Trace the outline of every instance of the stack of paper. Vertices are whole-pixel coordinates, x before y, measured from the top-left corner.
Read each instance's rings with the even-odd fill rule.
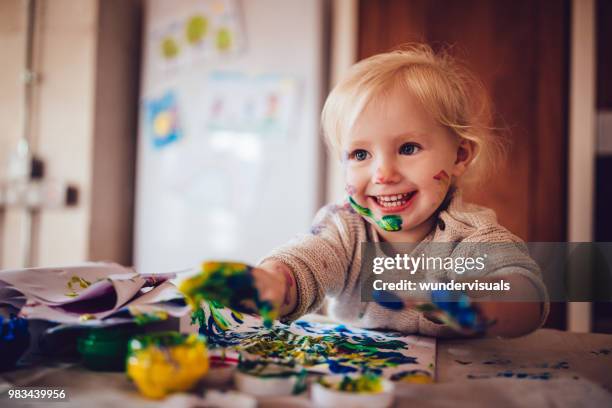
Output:
[[[106,319],[126,310],[133,314],[163,312],[176,317],[184,315],[189,311],[176,287],[170,280],[176,277],[176,273],[141,275],[132,269],[112,263],[86,263],[74,266],[47,268],[34,268],[0,271],[0,307],[5,306],[20,310],[20,315],[29,319],[39,319],[63,323],[74,323]]]

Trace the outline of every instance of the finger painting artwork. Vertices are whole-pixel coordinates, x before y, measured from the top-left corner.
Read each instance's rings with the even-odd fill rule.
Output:
[[[435,367],[436,343],[435,339],[386,331],[367,330],[333,323],[323,323],[307,320],[299,320],[287,325],[277,321],[271,328],[265,328],[261,319],[249,315],[238,313],[214,303],[203,303],[201,308],[194,313],[192,322],[200,325],[200,333],[207,336],[209,347],[238,352],[242,359],[255,360],[262,364],[299,365],[311,375],[372,373],[396,381],[428,383],[435,380]]]

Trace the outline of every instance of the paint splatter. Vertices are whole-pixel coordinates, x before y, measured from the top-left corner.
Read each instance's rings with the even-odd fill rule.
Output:
[[[604,356],[611,355],[612,353],[612,348],[602,348],[602,349],[591,351],[591,354],[593,354],[597,356]]]
[[[77,297],[79,293],[77,292],[77,288],[84,289],[88,288],[92,283],[83,278],[75,275],[70,278],[66,284],[67,288],[70,291],[64,295],[70,297]]]
[[[465,377],[471,379],[479,379],[502,378],[520,379],[533,380],[549,380],[553,377],[550,372],[533,373],[521,372],[517,372],[510,370],[500,372],[491,374],[469,374]]]
[[[278,312],[269,301],[261,300],[257,289],[254,284],[251,266],[241,263],[217,262],[205,262],[202,266],[202,271],[197,275],[181,283],[179,289],[185,296],[193,311],[197,311],[200,307],[202,301],[215,302],[212,309],[219,309],[219,306],[226,306],[236,311],[251,312],[245,305],[244,301],[251,301],[255,304],[256,310],[263,318],[265,327],[271,327],[273,320],[277,317]],[[218,327],[230,327],[217,313],[213,318]]]
[[[482,333],[489,327],[495,323],[495,321],[486,321],[478,309],[471,304],[467,295],[457,291],[436,290],[431,292],[431,303],[425,303],[414,306],[416,310],[427,313],[430,318],[433,318],[447,325],[454,330],[462,333],[469,334]]]
[[[488,365],[508,365],[512,364],[512,361],[508,359],[504,359],[496,358],[497,359],[493,359],[485,361],[481,364]]]
[[[423,370],[411,370],[407,371],[403,371],[395,374],[391,376],[391,381],[398,381],[410,383],[421,384],[426,384],[433,383],[433,379],[432,374],[428,372]]]
[[[373,300],[380,305],[390,310],[396,311],[404,309],[404,304],[400,297],[391,292],[387,291],[377,290],[372,290],[372,296]]]
[[[455,362],[457,362],[459,364],[464,365],[468,365],[473,363],[470,361],[455,360]]]
[[[381,219],[377,220],[374,216],[369,208],[363,207],[356,203],[353,197],[349,196],[348,199],[351,206],[357,213],[364,217],[370,218],[382,229],[386,231],[400,231],[402,228],[402,218],[397,215],[384,215]]]
[[[330,382],[323,378],[319,382],[322,386],[339,391],[361,393],[377,393],[383,391],[382,381],[379,375],[377,375],[370,373],[366,373],[362,375],[353,377],[351,376],[344,376],[340,382],[336,383]]]

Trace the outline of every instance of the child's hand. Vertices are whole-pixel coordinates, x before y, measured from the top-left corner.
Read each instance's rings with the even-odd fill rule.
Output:
[[[295,309],[297,301],[297,290],[293,273],[290,268],[281,262],[275,261],[268,261],[253,269],[253,276],[255,281],[255,285],[258,290],[261,299],[270,301],[279,312],[280,317],[291,313]]]

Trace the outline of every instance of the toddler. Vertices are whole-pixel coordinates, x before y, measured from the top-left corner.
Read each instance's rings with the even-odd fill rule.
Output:
[[[322,115],[322,125],[327,144],[343,163],[347,197],[344,204],[326,206],[317,213],[311,232],[275,250],[252,271],[261,297],[276,305],[284,319],[291,320],[318,309],[326,297],[330,299],[328,310],[338,320],[361,327],[385,329],[442,337],[460,334],[438,320],[421,312],[414,302],[406,302],[402,310],[393,310],[375,302],[362,302],[359,275],[362,262],[360,242],[412,243],[447,242],[514,243],[517,250],[499,259],[479,277],[481,281],[510,283],[511,289],[488,297],[476,307],[485,321],[496,322],[487,329],[487,335],[509,337],[523,335],[539,327],[545,321],[548,311],[547,295],[537,266],[529,257],[519,239],[497,223],[494,211],[462,202],[461,185],[480,179],[498,162],[503,150],[491,131],[488,101],[478,81],[446,54],[437,55],[426,45],[416,45],[400,50],[373,56],[354,65],[328,96]],[[534,301],[510,301],[521,298]]]

